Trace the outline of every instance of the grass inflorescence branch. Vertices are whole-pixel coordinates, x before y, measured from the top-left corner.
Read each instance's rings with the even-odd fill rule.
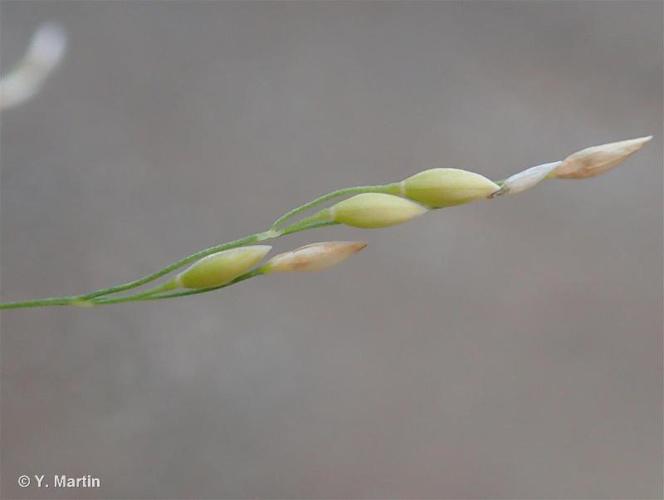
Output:
[[[317,271],[337,264],[364,248],[366,244],[358,242],[328,242],[316,243],[272,257],[267,263],[259,265],[272,248],[262,243],[284,236],[336,224],[367,229],[387,227],[408,221],[431,210],[463,204],[483,199],[488,200],[525,191],[548,178],[582,179],[596,176],[609,170],[640,149],[652,137],[643,137],[591,147],[577,152],[562,160],[531,167],[503,180],[495,182],[477,173],[451,168],[436,168],[423,171],[399,182],[380,185],[350,187],[331,192],[293,209],[281,216],[266,230],[202,250],[181,259],[151,274],[129,282],[79,295],[47,298],[17,302],[0,303],[0,309],[9,309],[60,306],[90,307],[131,302],[162,300],[210,292],[231,286],[252,278],[278,272]],[[177,271],[181,271],[163,282],[136,293],[124,294],[159,280]],[[297,217],[335,200],[333,205],[321,209],[309,216]]]

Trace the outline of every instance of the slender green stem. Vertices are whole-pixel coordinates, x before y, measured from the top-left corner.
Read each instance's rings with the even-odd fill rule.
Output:
[[[315,229],[328,226],[334,225],[338,225],[338,223],[333,221],[326,220],[308,224],[303,227],[297,227],[294,225],[285,229],[281,231],[280,235],[283,236],[307,230]]]
[[[76,305],[83,306],[82,296],[68,296],[64,297],[56,297],[16,302],[0,303],[0,309],[12,309],[38,307],[55,306],[67,306]]]
[[[94,299],[88,299],[84,294],[79,296],[57,297],[18,302],[13,302],[0,304],[0,309],[10,309],[36,307],[55,306],[67,306],[90,307],[101,303]],[[136,300],[144,300],[150,297],[165,293],[175,288],[174,283],[168,282],[141,293],[127,297],[123,297],[123,299]]]
[[[177,283],[173,280],[167,282],[140,293],[116,298],[120,299],[124,302],[139,300],[148,300],[153,297],[160,295],[173,290],[177,288]],[[88,300],[92,305],[102,304],[105,297],[102,296],[97,298],[89,299]]]
[[[263,274],[263,271],[259,268],[242,275],[230,282],[220,286],[208,288],[181,291],[159,294],[140,294],[124,297],[99,298],[94,300],[95,305],[107,305],[127,302],[160,300],[199,294],[219,290]]]

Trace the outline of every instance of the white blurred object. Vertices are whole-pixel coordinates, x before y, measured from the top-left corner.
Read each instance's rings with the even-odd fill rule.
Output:
[[[67,38],[65,30],[58,24],[52,23],[45,23],[40,26],[33,36],[30,44],[24,56],[9,74],[0,79],[0,110],[4,110],[21,104],[36,94],[40,89],[43,83],[63,59],[67,45]]]

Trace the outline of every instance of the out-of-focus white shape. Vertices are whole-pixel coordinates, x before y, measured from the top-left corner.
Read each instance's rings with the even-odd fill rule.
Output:
[[[596,176],[605,172],[613,168],[640,149],[648,142],[652,139],[652,136],[638,138],[611,143],[590,147],[574,153],[566,158],[562,163],[551,175],[551,177],[560,178],[582,179]]]
[[[21,104],[36,94],[40,89],[43,83],[62,60],[66,51],[67,41],[66,33],[60,25],[52,23],[45,23],[37,29],[25,54],[12,71],[0,80],[0,110],[4,110]]]
[[[500,189],[491,195],[492,198],[508,194],[514,194],[522,192],[533,187],[543,180],[555,169],[562,164],[561,160],[556,162],[548,163],[529,168],[511,176],[503,181]]]

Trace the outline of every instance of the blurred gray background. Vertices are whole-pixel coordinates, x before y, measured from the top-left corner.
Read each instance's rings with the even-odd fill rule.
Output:
[[[33,32],[42,21],[59,20],[70,33],[70,49],[62,66],[33,100],[2,115],[2,285],[4,301],[82,292],[136,278],[201,248],[265,228],[280,213],[325,192],[344,186],[394,181],[431,166],[468,168],[497,179],[590,145],[651,134],[656,139],[619,169],[594,180],[548,182],[520,196],[439,211],[397,228],[369,231],[333,227],[279,241],[276,250],[325,239],[364,239],[370,247],[340,267],[318,275],[284,275],[251,281],[223,292],[176,301],[80,310],[71,308],[5,312],[2,316],[2,498],[662,498],[662,2],[449,2],[431,3],[311,2],[3,2],[1,9],[2,71],[20,58]],[[18,489],[18,474],[90,474],[101,477],[101,490]]]

